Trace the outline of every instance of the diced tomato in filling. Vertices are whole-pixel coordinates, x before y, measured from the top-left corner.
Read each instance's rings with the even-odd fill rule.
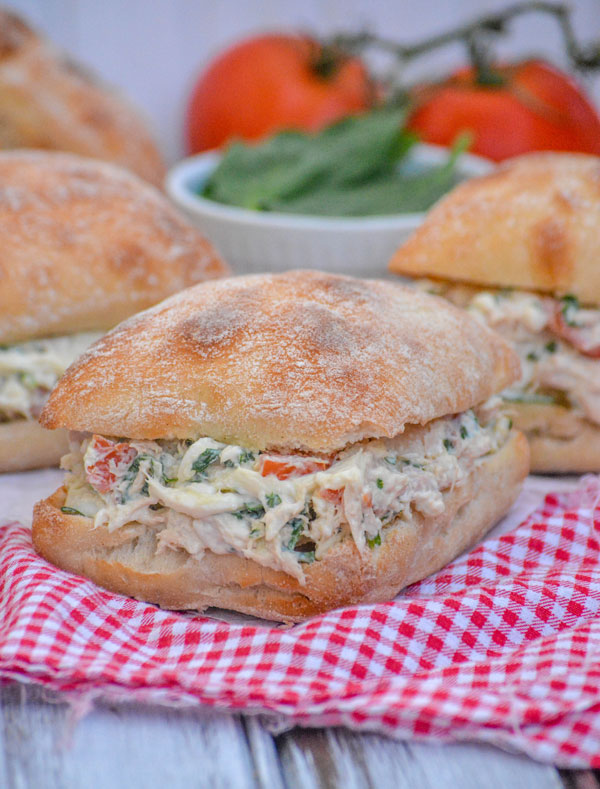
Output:
[[[339,489],[324,489],[320,491],[318,495],[325,500],[340,506],[343,501],[344,489],[343,487]],[[364,507],[368,507],[372,506],[372,496],[371,492],[367,491],[362,494],[362,503]]]
[[[96,490],[102,493],[106,493],[112,490],[116,481],[126,470],[131,464],[137,455],[137,450],[128,444],[113,442],[101,436],[93,435],[89,448],[93,449],[94,463],[84,465],[88,481]]]
[[[582,354],[592,358],[600,358],[600,344],[590,344],[589,339],[585,336],[589,331],[582,327],[571,326],[566,323],[560,304],[555,304],[548,325],[553,334],[569,343]]]
[[[341,505],[343,500],[344,487],[339,489],[324,489],[320,491],[318,495],[325,500],[333,503],[337,505]]]
[[[331,466],[331,461],[311,458],[276,456],[270,456],[262,454],[259,459],[259,469],[262,476],[266,476],[273,474],[281,481],[293,476],[300,476],[325,470]]]

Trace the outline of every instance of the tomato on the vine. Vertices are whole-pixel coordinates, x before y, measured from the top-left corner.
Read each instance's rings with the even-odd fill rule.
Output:
[[[416,90],[414,97],[417,107],[407,124],[427,142],[448,146],[461,131],[468,130],[473,133],[472,151],[497,161],[527,152],[543,150],[572,151],[600,154],[600,117],[575,81],[568,75],[543,61],[529,60],[515,65],[493,65],[490,71],[492,78],[484,84],[478,82],[474,68],[463,68],[441,84],[424,86]]]
[[[187,148],[190,153],[218,147],[234,137],[249,140],[259,139],[279,130],[291,128],[309,131],[316,131],[342,117],[369,109],[374,99],[374,89],[366,67],[360,59],[348,56],[305,36],[268,34],[246,40],[234,46],[218,57],[198,79],[189,102],[186,121]]]

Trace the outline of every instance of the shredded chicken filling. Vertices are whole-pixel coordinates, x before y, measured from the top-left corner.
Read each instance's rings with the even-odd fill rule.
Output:
[[[593,423],[600,425],[600,310],[582,307],[574,296],[558,299],[526,292],[509,290],[483,291],[464,286],[426,280],[419,283],[421,287],[431,290],[468,309],[471,313],[512,342],[521,360],[522,377],[516,384],[502,393],[504,399],[511,402],[560,405],[580,414]]]
[[[99,333],[80,333],[72,335],[36,340],[10,345],[0,345],[0,423],[20,419],[37,419],[50,392],[70,364],[93,342],[101,336]]]
[[[69,471],[64,512],[92,517],[96,526],[105,525],[111,531],[132,523],[140,523],[156,531],[157,550],[180,549],[200,558],[206,550],[218,554],[235,553],[269,567],[282,570],[304,581],[303,565],[320,560],[337,543],[350,535],[361,554],[376,549],[384,537],[386,527],[394,522],[411,520],[415,513],[433,517],[445,511],[444,493],[465,482],[477,461],[504,445],[511,428],[510,419],[482,409],[478,416],[472,411],[434,421],[423,427],[409,427],[403,435],[393,440],[370,440],[355,444],[332,456],[285,455],[254,451],[204,438],[194,441],[157,441],[113,440],[100,436],[72,436],[71,453],[64,458],[62,465]]]

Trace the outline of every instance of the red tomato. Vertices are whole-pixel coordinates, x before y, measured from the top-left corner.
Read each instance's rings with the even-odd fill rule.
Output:
[[[90,484],[101,493],[109,492],[113,487],[116,480],[129,466],[138,454],[134,448],[125,443],[115,443],[101,436],[93,435],[90,445],[94,453],[94,463],[85,466],[87,478]]]
[[[268,34],[242,41],[219,56],[198,79],[189,102],[186,121],[187,149],[192,153],[221,146],[233,136],[248,140],[259,139],[277,130],[292,128],[315,131],[346,115],[361,112],[373,104],[374,92],[367,70],[360,59],[330,53],[315,40],[301,36]]]
[[[299,476],[327,469],[331,465],[330,461],[323,460],[312,458],[307,458],[261,455],[259,461],[259,469],[262,476],[267,476],[273,473],[279,480],[285,480],[292,476]]]
[[[319,492],[319,496],[327,501],[331,502],[338,505],[341,505],[343,501],[344,488],[339,489],[324,489]],[[364,507],[372,507],[372,495],[368,490],[362,494],[362,502]]]
[[[575,151],[600,154],[600,117],[577,84],[572,78],[547,63],[532,60],[513,65],[493,67],[493,73],[498,75],[500,84],[484,85],[476,83],[474,69],[463,68],[441,84],[422,87],[415,92],[417,107],[408,124],[424,141],[449,146],[460,131],[469,130],[475,135],[472,151],[498,161],[527,152],[542,150]]]
[[[341,505],[343,501],[344,487],[339,489],[324,489],[319,492],[319,496],[325,500],[333,503],[337,505]]]

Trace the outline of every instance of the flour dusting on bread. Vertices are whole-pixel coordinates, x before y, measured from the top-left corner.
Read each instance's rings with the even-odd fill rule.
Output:
[[[427,276],[488,286],[522,288],[556,295],[575,294],[585,304],[600,305],[600,268],[597,264],[600,253],[600,158],[587,154],[547,152],[524,155],[507,161],[490,174],[462,182],[432,208],[421,227],[395,253],[390,263],[391,271],[409,276]]]
[[[206,283],[179,294],[122,324],[100,341],[69,370],[44,411],[43,424],[52,428],[59,426],[133,438],[193,438],[204,436],[257,449],[291,447],[325,453],[365,437],[399,435],[407,424],[423,424],[437,417],[463,411],[483,401],[519,376],[518,362],[507,345],[464,313],[441,300],[388,282],[363,281],[303,270],[279,275],[259,275]]]
[[[84,330],[108,329],[133,312],[145,308],[171,293],[208,278],[223,275],[227,269],[205,238],[178,214],[158,191],[135,176],[110,164],[61,153],[20,151],[0,153],[0,233],[2,237],[2,255],[0,259],[0,343],[17,342],[33,338]]]
[[[0,148],[30,148],[66,151],[114,162],[131,170],[156,185],[161,185],[165,174],[164,162],[142,119],[119,92],[104,85],[84,67],[72,60],[45,38],[37,33],[15,14],[5,9],[0,9],[0,105],[2,109],[2,122],[0,126]]]

